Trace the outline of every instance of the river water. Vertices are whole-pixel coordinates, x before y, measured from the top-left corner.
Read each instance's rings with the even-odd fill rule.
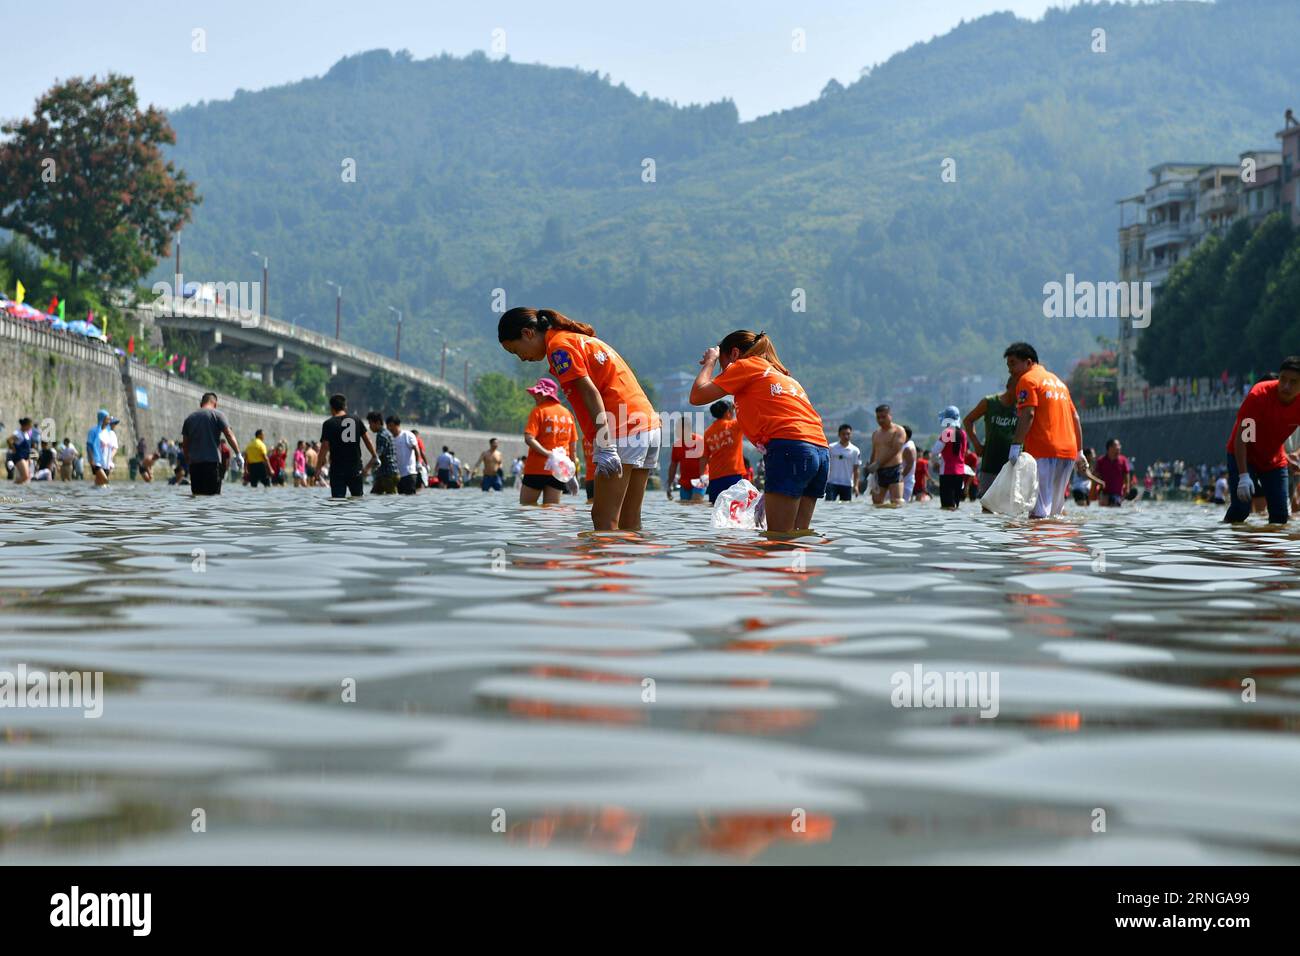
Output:
[[[121,484],[105,489],[59,484],[5,489],[0,521],[0,670],[103,671],[103,715],[96,720],[73,708],[0,707],[0,862],[228,863],[615,862],[674,863],[1233,863],[1300,862],[1300,542],[1294,532],[1222,527],[1218,509],[1173,503],[1075,511],[1066,520],[1029,524],[919,504],[893,511],[855,503],[818,506],[814,536],[783,544],[710,527],[708,509],[649,497],[642,536],[591,536],[583,508],[519,509],[511,495],[464,490],[334,503],[317,490],[231,488],[207,501],[170,487]],[[971,675],[991,695],[979,700],[921,694],[933,675]]]

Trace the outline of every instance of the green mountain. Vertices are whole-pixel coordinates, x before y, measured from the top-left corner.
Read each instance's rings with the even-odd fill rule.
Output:
[[[1234,160],[1242,149],[1270,146],[1300,75],[1291,38],[1300,34],[1300,5],[1288,0],[1223,0],[1216,4],[1082,5],[1030,22],[1005,14],[987,16],[897,54],[846,88],[832,81],[815,103],[741,124],[731,101],[683,107],[635,94],[597,74],[472,56],[414,60],[405,52],[372,51],[343,59],[322,77],[177,110],[175,156],[205,197],[184,237],[186,279],[259,279],[252,248],[271,255],[270,312],[328,332],[335,321],[330,279],[344,284],[344,335],[375,350],[392,350],[392,305],[406,312],[402,357],[437,370],[444,332],[474,362],[471,373],[516,369],[494,339],[493,289],[505,289],[507,305],[547,305],[594,324],[645,376],[694,368],[701,350],[735,327],[765,328],[819,405],[829,408],[884,396],[916,375],[998,374],[1006,342],[1027,338],[1060,373],[1115,329],[1113,321],[1044,319],[1042,286],[1067,274],[1107,281],[1116,276],[1116,199],[1142,189],[1150,166],[1161,160]],[[806,312],[791,311],[794,289],[805,290]],[[955,161],[956,182],[940,177],[946,158]],[[655,160],[655,182],[642,181],[646,158]],[[455,356],[447,377],[459,382],[462,356]],[[346,161],[355,160],[355,182],[343,181]],[[925,407],[947,402],[938,384]],[[1105,52],[1094,52],[1095,30],[1104,30]]]

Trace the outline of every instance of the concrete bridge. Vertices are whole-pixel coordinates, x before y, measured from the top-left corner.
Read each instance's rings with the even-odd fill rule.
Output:
[[[127,311],[128,322],[140,320],[162,328],[199,334],[203,354],[197,358],[205,364],[213,350],[232,351],[242,365],[261,368],[264,382],[274,386],[277,367],[289,356],[297,356],[326,369],[330,376],[330,389],[354,396],[366,395],[372,374],[382,371],[411,384],[433,390],[445,399],[440,423],[459,419],[468,426],[476,420],[477,409],[467,392],[424,370],[394,360],[346,342],[277,319],[220,304],[164,297],[147,306]]]

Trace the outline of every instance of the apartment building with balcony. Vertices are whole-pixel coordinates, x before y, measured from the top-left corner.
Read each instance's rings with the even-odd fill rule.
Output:
[[[1172,268],[1210,235],[1223,234],[1238,220],[1246,219],[1253,229],[1270,213],[1284,208],[1300,226],[1300,205],[1295,199],[1296,182],[1300,180],[1300,126],[1291,126],[1276,135],[1283,141],[1283,149],[1253,149],[1239,154],[1238,164],[1169,162],[1150,168],[1151,181],[1144,192],[1119,200],[1119,279],[1126,282],[1151,282],[1155,302]],[[1117,385],[1123,402],[1138,396],[1145,384],[1135,359],[1136,347],[1141,332],[1127,319],[1118,324]],[[1286,156],[1290,155],[1295,173],[1289,173]]]
[[[1281,207],[1282,153],[1277,150],[1250,150],[1240,154],[1242,174],[1240,189],[1240,202],[1236,218],[1247,219],[1252,230],[1267,216]],[[1249,179],[1245,172],[1249,160]]]
[[[1240,191],[1242,166],[1235,164],[1213,164],[1198,170],[1193,232],[1195,245],[1211,234],[1221,234],[1237,219],[1241,196]]]
[[[1224,170],[1226,165],[1202,162],[1165,162],[1150,168],[1151,181],[1143,193],[1120,200],[1119,262],[1121,278],[1127,281],[1148,281],[1156,295],[1174,265],[1189,254],[1204,233],[1197,223],[1196,211],[1203,171]],[[1131,320],[1123,319],[1117,326],[1117,386],[1122,397],[1127,398],[1140,389],[1143,383],[1136,364],[1135,353],[1139,329],[1134,328]],[[1222,172],[1210,178],[1210,189],[1223,188]]]
[[[1292,224],[1300,227],[1300,204],[1297,200],[1297,177],[1300,177],[1300,125],[1289,124],[1275,135],[1281,142],[1281,208],[1290,215]]]

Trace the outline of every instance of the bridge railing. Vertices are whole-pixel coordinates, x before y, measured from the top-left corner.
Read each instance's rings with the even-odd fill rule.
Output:
[[[71,332],[55,331],[40,323],[0,313],[0,337],[23,344],[37,347],[78,360],[111,367],[118,365],[118,359],[112,347],[105,343],[87,338]]]
[[[1126,402],[1120,406],[1088,408],[1080,412],[1080,419],[1086,422],[1094,422],[1219,410],[1237,410],[1244,396],[1232,392],[1215,392],[1204,395],[1164,395]]]
[[[171,316],[210,319],[246,330],[259,330],[275,337],[294,341],[332,357],[345,359],[407,379],[444,392],[471,414],[477,413],[473,399],[461,389],[427,371],[309,329],[266,316],[241,310],[233,310],[224,304],[174,299],[170,303],[160,300],[140,306],[138,310],[148,312],[152,317]]]

